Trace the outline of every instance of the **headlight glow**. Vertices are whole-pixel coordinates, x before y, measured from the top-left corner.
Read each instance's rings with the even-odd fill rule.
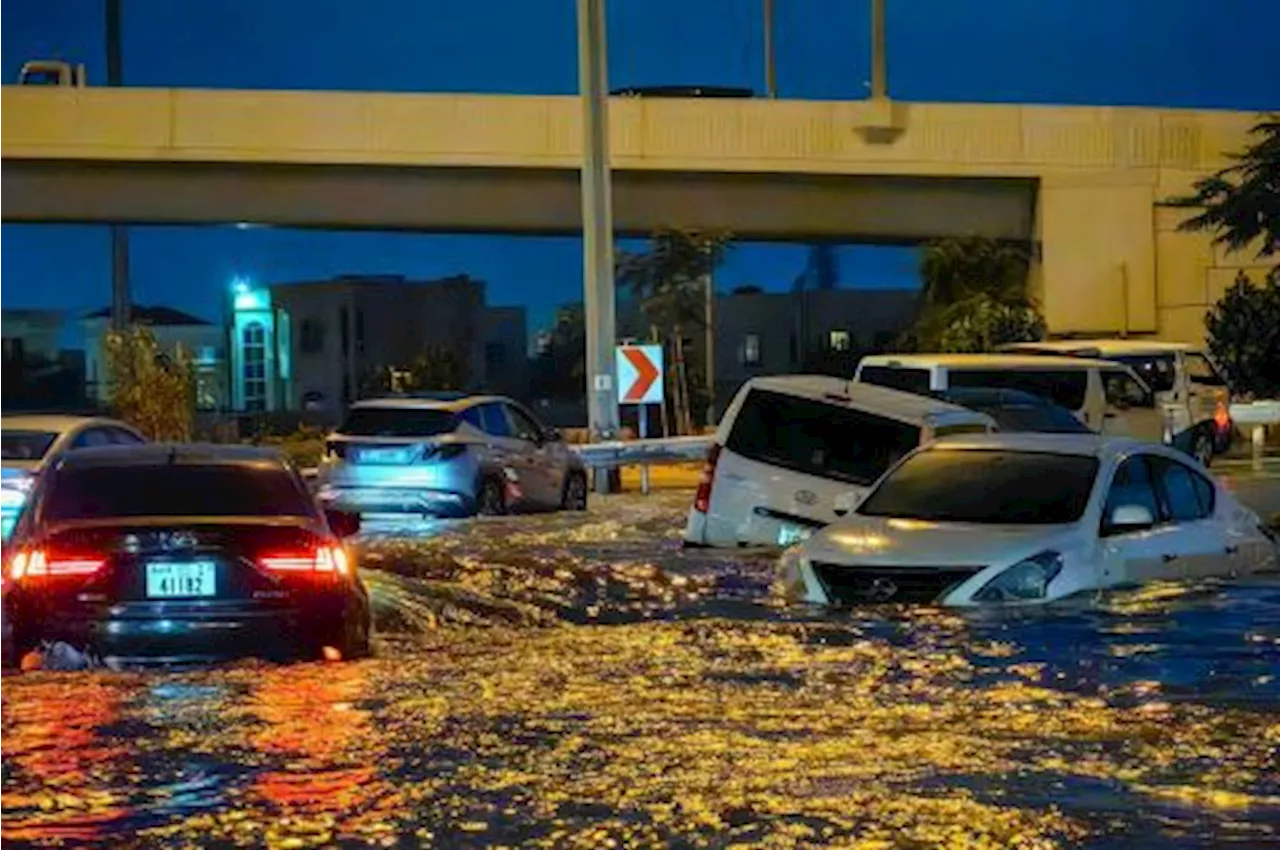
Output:
[[[1059,552],[1047,550],[1018,562],[996,575],[973,596],[975,602],[1015,602],[1039,600],[1046,598],[1048,585],[1063,567],[1063,558]]]

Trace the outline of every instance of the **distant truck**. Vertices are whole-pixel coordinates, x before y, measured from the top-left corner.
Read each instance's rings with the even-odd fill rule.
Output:
[[[74,64],[58,60],[32,60],[23,64],[20,70],[18,81],[18,85],[76,87],[86,87],[86,72],[84,63]]]

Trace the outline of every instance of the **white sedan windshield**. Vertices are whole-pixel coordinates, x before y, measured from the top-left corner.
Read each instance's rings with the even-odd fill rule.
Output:
[[[861,515],[907,518],[931,521],[1000,524],[1058,524],[1078,521],[1086,508],[1099,465],[1094,457],[1038,452],[982,449],[978,450],[932,450],[918,453],[899,466],[871,493],[857,512]]]

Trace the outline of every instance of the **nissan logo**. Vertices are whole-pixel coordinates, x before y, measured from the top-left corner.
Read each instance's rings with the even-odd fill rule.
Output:
[[[810,506],[814,505],[817,500],[817,495],[811,491],[802,489],[796,492],[794,497],[796,502],[803,505]]]
[[[872,580],[866,592],[867,597],[872,601],[877,602],[886,602],[893,598],[898,591],[898,586],[891,579],[883,577],[878,577]]]

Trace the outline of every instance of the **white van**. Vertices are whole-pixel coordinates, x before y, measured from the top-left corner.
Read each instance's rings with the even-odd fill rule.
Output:
[[[1155,442],[1167,442],[1166,416],[1151,391],[1127,366],[1114,362],[1062,356],[995,354],[890,354],[863,357],[855,375],[855,381],[923,394],[965,387],[979,387],[1019,390],[1047,398],[1075,414],[1086,427],[1098,433],[1123,436]]]
[[[994,421],[987,415],[933,399],[824,376],[781,376],[750,379],[737,393],[721,422],[687,521],[683,540],[689,546],[788,546],[849,513],[873,483],[899,458],[933,438],[953,433],[989,432],[995,430]]]
[[[1145,339],[1088,339],[1023,343],[1005,346],[1002,351],[1053,356],[1074,356],[1118,362],[1130,367],[1155,393],[1158,403],[1168,411],[1170,418],[1171,442],[1207,466],[1215,453],[1221,453],[1229,447],[1233,431],[1229,410],[1230,396],[1226,381],[1203,352],[1188,344]]]

